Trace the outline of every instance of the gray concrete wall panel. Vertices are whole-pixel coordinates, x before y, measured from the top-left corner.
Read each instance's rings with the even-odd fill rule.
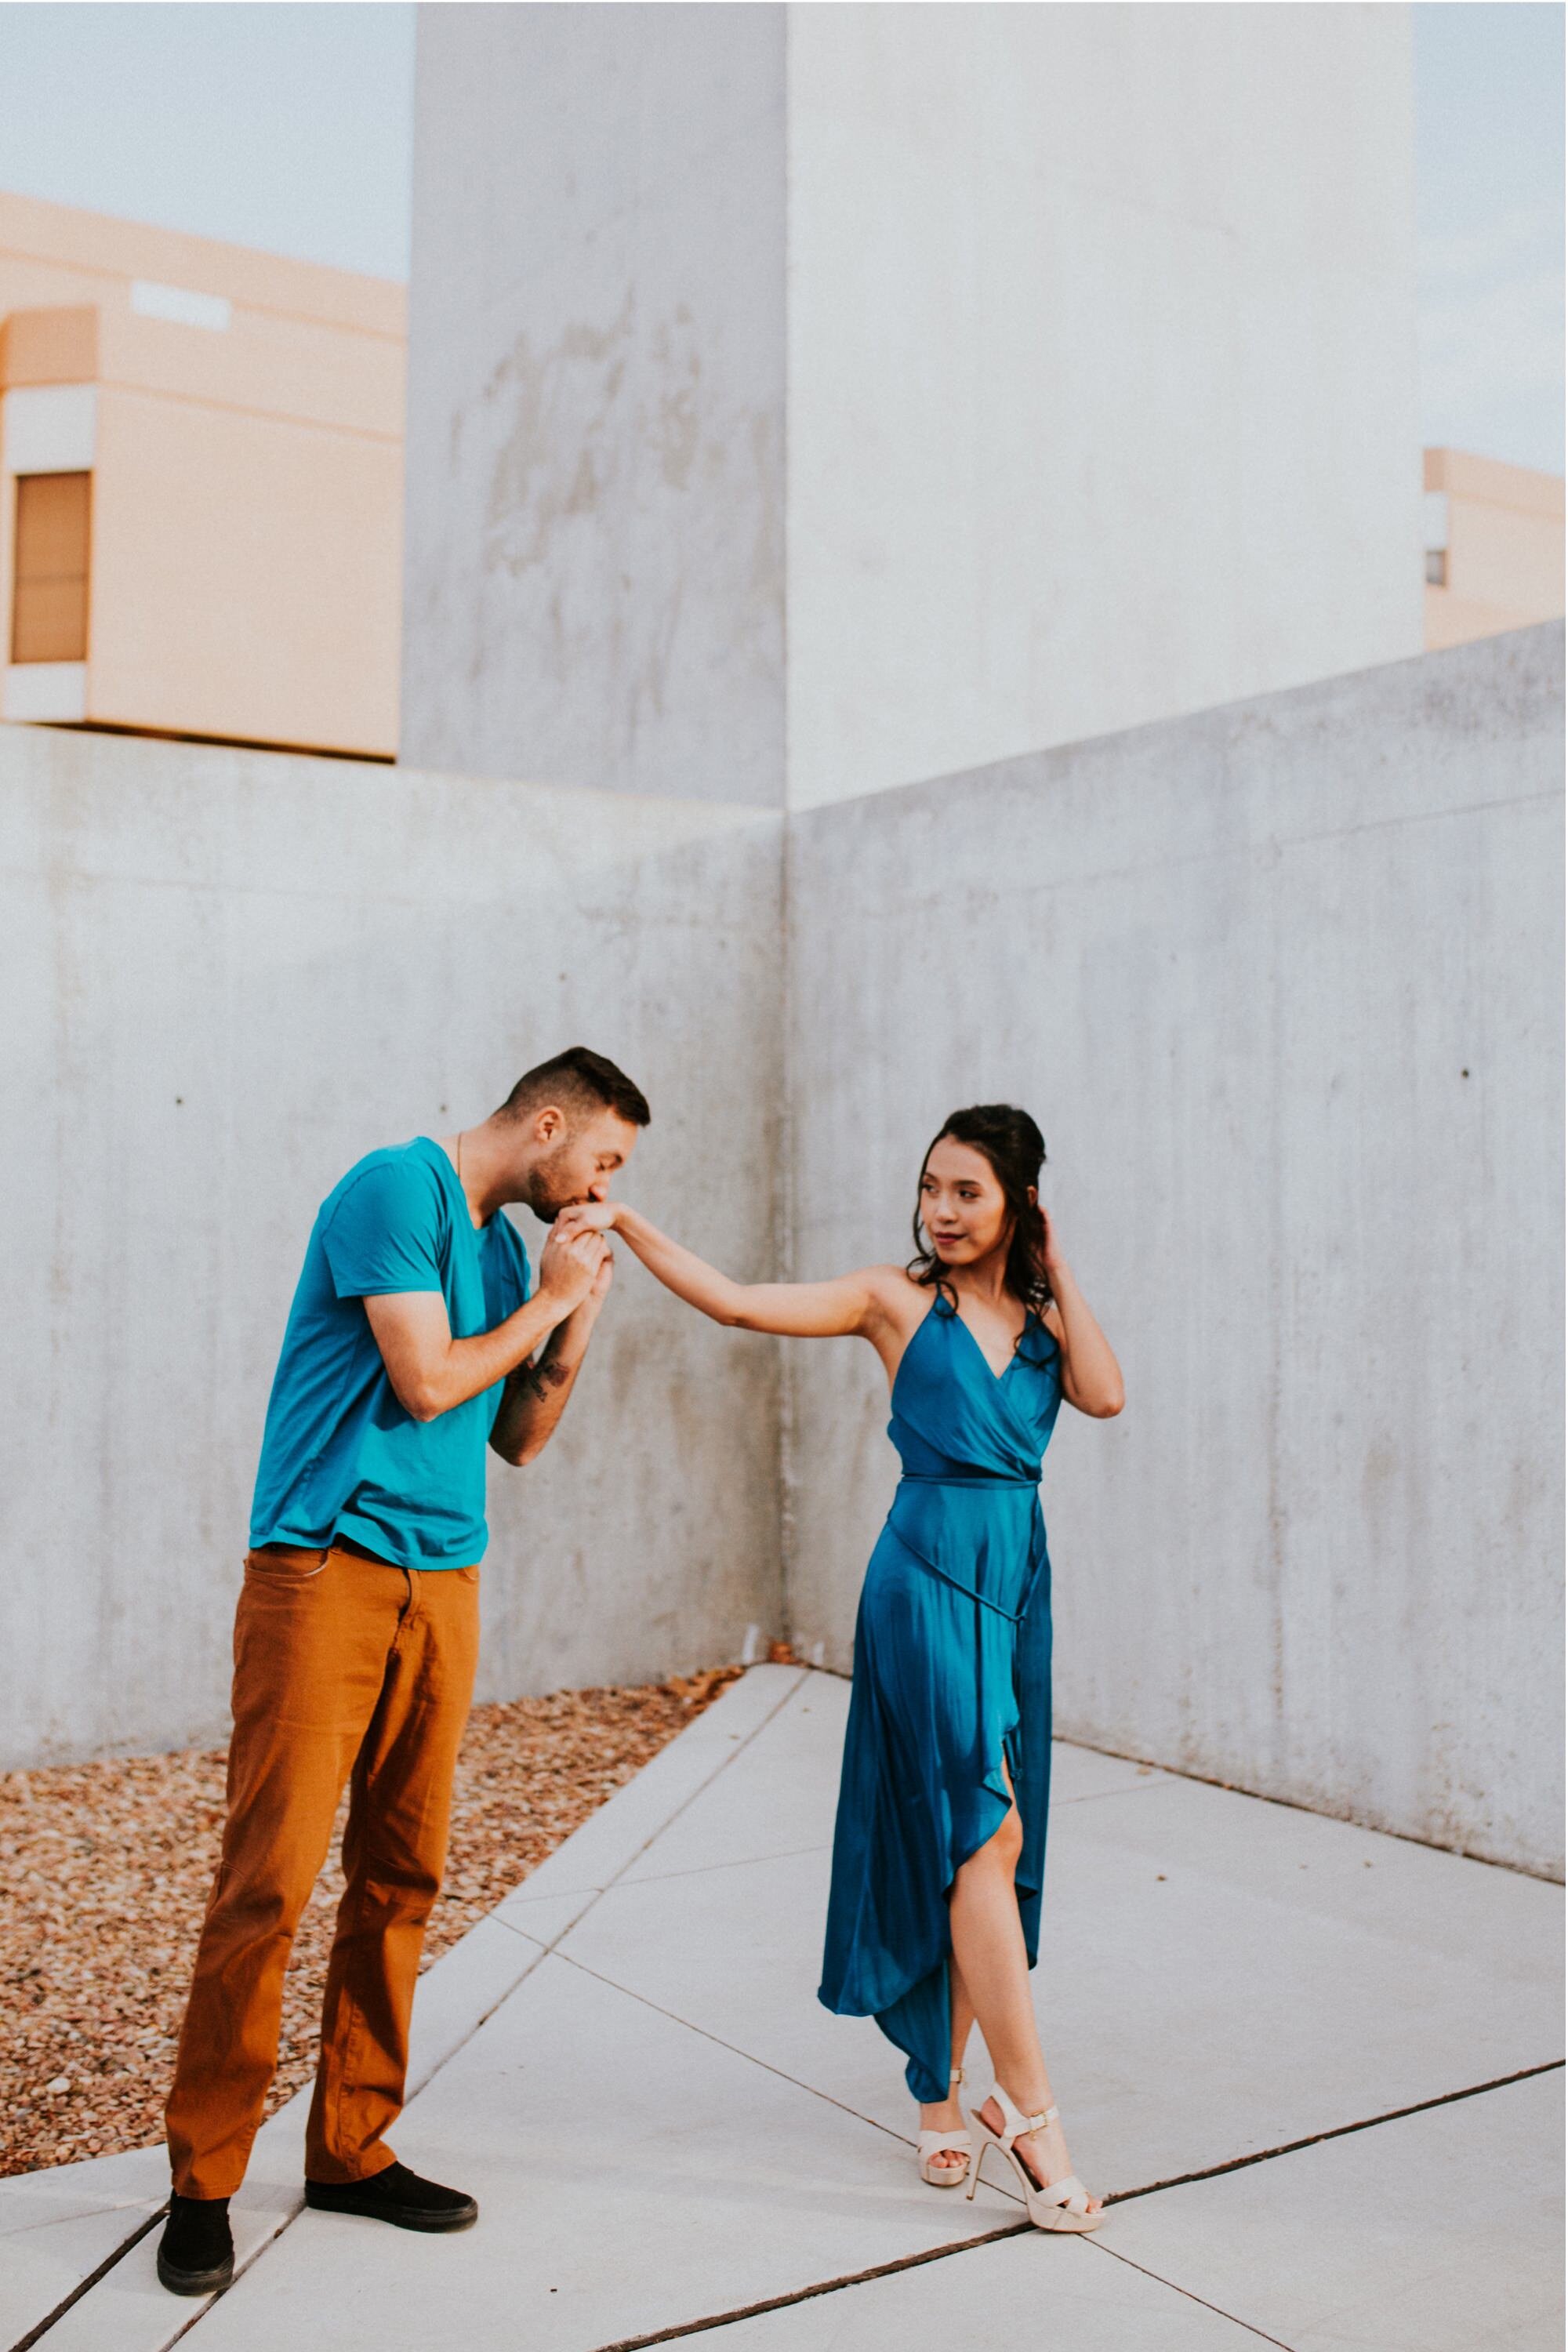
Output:
[[[420,10],[412,279],[402,758],[413,763],[494,776],[544,774],[562,783],[779,806],[784,800],[784,17],[776,5],[445,6]]]
[[[266,1397],[314,1207],[346,1167],[375,1144],[475,1121],[532,1061],[574,1041],[611,1053],[646,1087],[656,1116],[636,1161],[637,1196],[742,1271],[770,1271],[781,1117],[779,822],[745,811],[479,782],[330,761],[0,728],[0,1071],[5,1325],[0,1336],[0,1765],[163,1748],[225,1736],[232,1617]],[[738,1654],[750,1623],[771,1634],[780,1618],[775,1354],[696,1318],[626,1262],[557,1441],[526,1471],[492,1464],[481,1697],[649,1676]],[[517,1213],[535,1259],[545,1229]]]
[[[805,807],[1416,654],[1423,643],[1409,9],[930,5],[430,5],[420,10],[411,310],[403,757],[459,771]]]
[[[794,1269],[803,1279],[906,1254],[919,1154],[950,1108],[977,1099],[1020,1099],[1039,1117],[1051,1153],[1047,1192],[1071,1256],[1126,1365],[1128,1409],[1110,1425],[1064,1413],[1044,1489],[1057,1574],[1058,1727],[1071,1737],[1507,1863],[1560,1867],[1560,1234],[1561,630],[1552,626],[812,814],[791,821]],[[857,1589],[895,1477],[884,1383],[868,1349],[790,1343],[790,1622],[807,1654],[847,1665]]]
[[[575,1037],[615,1054],[650,1090],[656,1115],[630,1187],[654,1215],[738,1275],[816,1275],[906,1254],[917,1159],[946,1110],[978,1097],[1026,1101],[1050,1142],[1049,1199],[1128,1369],[1128,1412],[1104,1426],[1064,1416],[1045,1489],[1057,1568],[1059,1727],[1080,1739],[1492,1859],[1552,1871],[1559,1863],[1561,629],[1548,627],[797,816],[760,812],[19,729],[0,730],[0,1079],[6,1321],[0,1345],[0,1709],[5,1760],[33,1761],[221,1735],[231,1611],[263,1402],[314,1202],[374,1142],[480,1115],[527,1062]],[[658,1675],[788,1624],[805,1654],[847,1667],[858,1587],[895,1477],[884,1385],[866,1348],[773,1342],[707,1326],[627,1265],[559,1441],[529,1473],[495,1472],[483,1694]]]
[[[910,5],[793,5],[789,20],[789,733],[791,806],[815,805],[1418,654],[1423,646],[1409,9],[1403,5],[1314,7]]]

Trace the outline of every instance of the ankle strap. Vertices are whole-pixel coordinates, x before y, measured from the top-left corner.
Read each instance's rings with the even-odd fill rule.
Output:
[[[1013,2140],[1045,2127],[1058,2117],[1059,2110],[1055,2104],[1035,2114],[1026,2114],[1018,2109],[999,2083],[994,2083],[991,2095],[1002,2111],[1005,2126],[1003,2140],[1005,2146],[1009,2146]]]

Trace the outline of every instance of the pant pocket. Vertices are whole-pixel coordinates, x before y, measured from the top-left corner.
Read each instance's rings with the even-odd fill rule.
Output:
[[[331,1556],[330,1548],[306,1549],[282,1546],[267,1546],[247,1553],[244,1564],[245,1575],[266,1580],[296,1583],[310,1580],[323,1571]]]

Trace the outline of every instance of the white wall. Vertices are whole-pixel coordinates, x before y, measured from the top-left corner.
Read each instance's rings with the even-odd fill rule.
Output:
[[[1047,1192],[1075,1266],[1125,1363],[1129,1405],[1112,1424],[1065,1414],[1047,1465],[1045,1502],[1056,1567],[1058,1722],[1072,1737],[1493,1859],[1560,1868],[1561,629],[1548,627],[802,816],[791,824],[795,1271],[804,1278],[906,1255],[919,1156],[950,1109],[977,1099],[1019,1099],[1037,1115],[1051,1153]],[[799,1643],[846,1667],[859,1580],[896,1478],[884,1382],[867,1348],[792,1342],[789,1621]]]
[[[0,1357],[0,1764],[167,1747],[226,1735],[230,1628],[266,1396],[314,1208],[349,1163],[379,1143],[473,1123],[531,1063],[574,1041],[610,1053],[646,1087],[656,1116],[635,1160],[638,1196],[754,1276],[770,1268],[781,1115],[778,820],[754,814],[121,739],[0,727],[0,1234],[6,1307]],[[637,1266],[626,1265],[555,1444],[527,1472],[494,1465],[481,1696],[654,1675],[737,1654],[750,1622],[771,1633],[780,1615],[775,1357],[676,1308]],[[518,1213],[535,1256],[543,1229]]]
[[[1016,5],[792,6],[789,24],[789,721],[791,803],[808,806],[1417,653],[1422,648],[1421,465],[1416,404],[1410,34],[1405,6]]]
[[[420,9],[411,311],[402,758],[485,775],[545,774],[563,783],[780,805],[784,796],[784,114],[782,11],[774,5],[499,5]]]
[[[858,5],[777,6],[430,6],[421,10],[411,324],[404,757],[479,772],[805,807],[1419,652],[1422,642],[1421,456],[1416,409],[1408,10],[1403,5]]]

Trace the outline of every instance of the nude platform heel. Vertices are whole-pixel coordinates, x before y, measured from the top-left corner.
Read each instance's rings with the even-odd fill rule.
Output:
[[[1041,2187],[1013,2146],[1017,2137],[1043,2128],[1059,2116],[1056,2105],[1028,2116],[1019,2111],[998,2083],[990,2093],[1004,2115],[1005,2128],[1001,2134],[992,2131],[978,2112],[971,2111],[971,2120],[980,2138],[971,2163],[967,2197],[973,2201],[985,2155],[992,2147],[999,2148],[1019,2180],[1031,2224],[1045,2231],[1087,2233],[1100,2228],[1105,2213],[1089,2210],[1089,2192],[1075,2173]]]
[[[942,2189],[962,2186],[973,2157],[973,2143],[968,2130],[960,2126],[942,2129],[921,2129],[918,2136],[918,2159],[921,2177],[925,2183]],[[935,2166],[934,2160],[941,2152],[961,2150],[966,2161],[957,2168]],[[956,2087],[965,2081],[963,2067],[951,2069],[950,2084]]]

